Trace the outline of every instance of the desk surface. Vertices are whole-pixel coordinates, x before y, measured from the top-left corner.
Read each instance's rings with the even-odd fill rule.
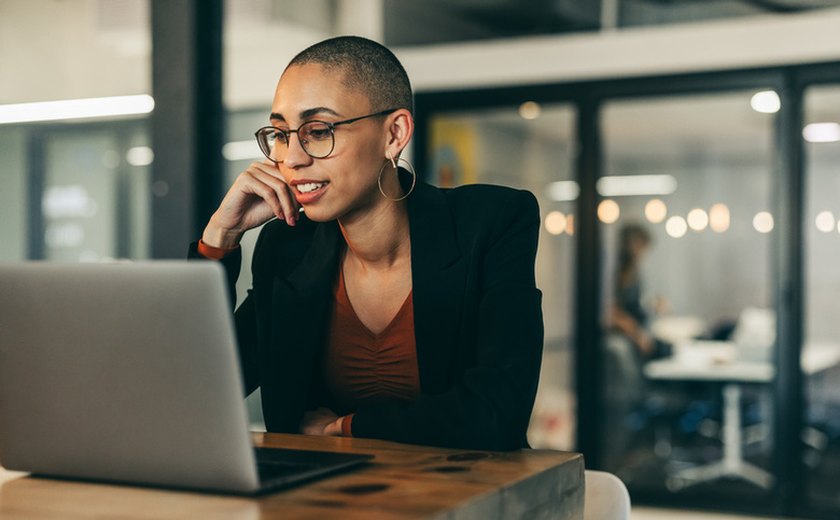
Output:
[[[377,456],[372,464],[358,471],[332,477],[259,498],[244,498],[113,485],[75,482],[34,478],[0,469],[0,518],[53,519],[119,518],[146,519],[186,518],[265,519],[271,518],[409,519],[509,518],[532,517],[560,519],[581,519],[583,508],[583,458],[580,454],[545,450],[524,450],[508,453],[467,451],[422,447],[367,439],[271,434],[255,434],[255,445],[330,451],[368,453]]]

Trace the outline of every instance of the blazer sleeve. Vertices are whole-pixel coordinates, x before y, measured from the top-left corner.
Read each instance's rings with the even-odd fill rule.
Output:
[[[478,315],[476,362],[450,390],[438,395],[421,395],[415,403],[362,406],[355,412],[352,425],[354,436],[378,438],[408,443],[470,449],[509,450],[527,447],[526,434],[538,384],[544,335],[540,291],[536,288],[534,271],[540,219],[537,201],[531,193],[518,191],[516,202],[499,208],[492,240],[485,252]]]
[[[242,373],[245,396],[249,395],[259,387],[259,368],[257,339],[256,314],[252,290],[249,290],[247,296],[241,305],[234,311],[234,322],[237,340],[240,368]],[[232,311],[236,303],[236,282],[239,276],[241,264],[241,248],[237,248],[220,260],[210,260],[198,253],[198,242],[194,242],[189,246],[188,261],[216,261],[222,263],[226,276],[229,301]],[[260,234],[255,251],[259,249],[263,234]]]

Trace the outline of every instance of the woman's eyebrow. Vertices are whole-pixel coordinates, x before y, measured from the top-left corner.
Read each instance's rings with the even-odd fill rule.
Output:
[[[323,107],[317,107],[304,110],[300,114],[300,119],[307,119],[313,116],[320,114],[326,114],[334,116],[340,116],[340,114],[334,110],[330,108],[321,106]]]
[[[299,118],[303,120],[307,119],[319,114],[326,114],[338,117],[342,115],[330,108],[326,107],[315,107],[304,110],[299,114]],[[271,112],[269,120],[276,120],[285,122],[285,118],[281,113]]]

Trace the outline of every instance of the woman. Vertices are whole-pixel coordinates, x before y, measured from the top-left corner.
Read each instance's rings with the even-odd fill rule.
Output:
[[[651,235],[646,228],[638,224],[630,223],[621,228],[619,238],[619,251],[618,264],[611,318],[612,325],[633,343],[639,356],[644,360],[664,356],[670,354],[670,345],[656,339],[649,331],[649,314],[642,303],[642,286],[639,272],[642,260],[650,248],[652,241]],[[667,304],[661,299],[657,299],[656,310],[661,311]]]
[[[383,46],[360,37],[339,37],[316,44],[297,55],[283,72],[275,92],[269,125],[256,133],[268,161],[254,163],[237,178],[190,254],[222,260],[233,284],[239,269],[238,243],[243,233],[272,219],[262,230],[253,254],[253,288],[235,314],[241,361],[247,394],[260,387],[267,430],[280,432],[367,437],[419,444],[497,450],[527,447],[526,432],[537,386],[543,337],[541,294],[534,285],[534,263],[540,219],[535,198],[527,192],[492,186],[469,186],[445,191],[425,184],[396,164],[414,132],[412,94],[408,78],[397,58]]]

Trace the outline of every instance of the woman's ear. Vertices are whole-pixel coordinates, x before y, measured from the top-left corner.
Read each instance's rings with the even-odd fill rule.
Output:
[[[389,151],[396,160],[407,145],[413,135],[414,129],[414,122],[413,117],[407,109],[399,109],[388,116],[385,150],[386,155]]]

